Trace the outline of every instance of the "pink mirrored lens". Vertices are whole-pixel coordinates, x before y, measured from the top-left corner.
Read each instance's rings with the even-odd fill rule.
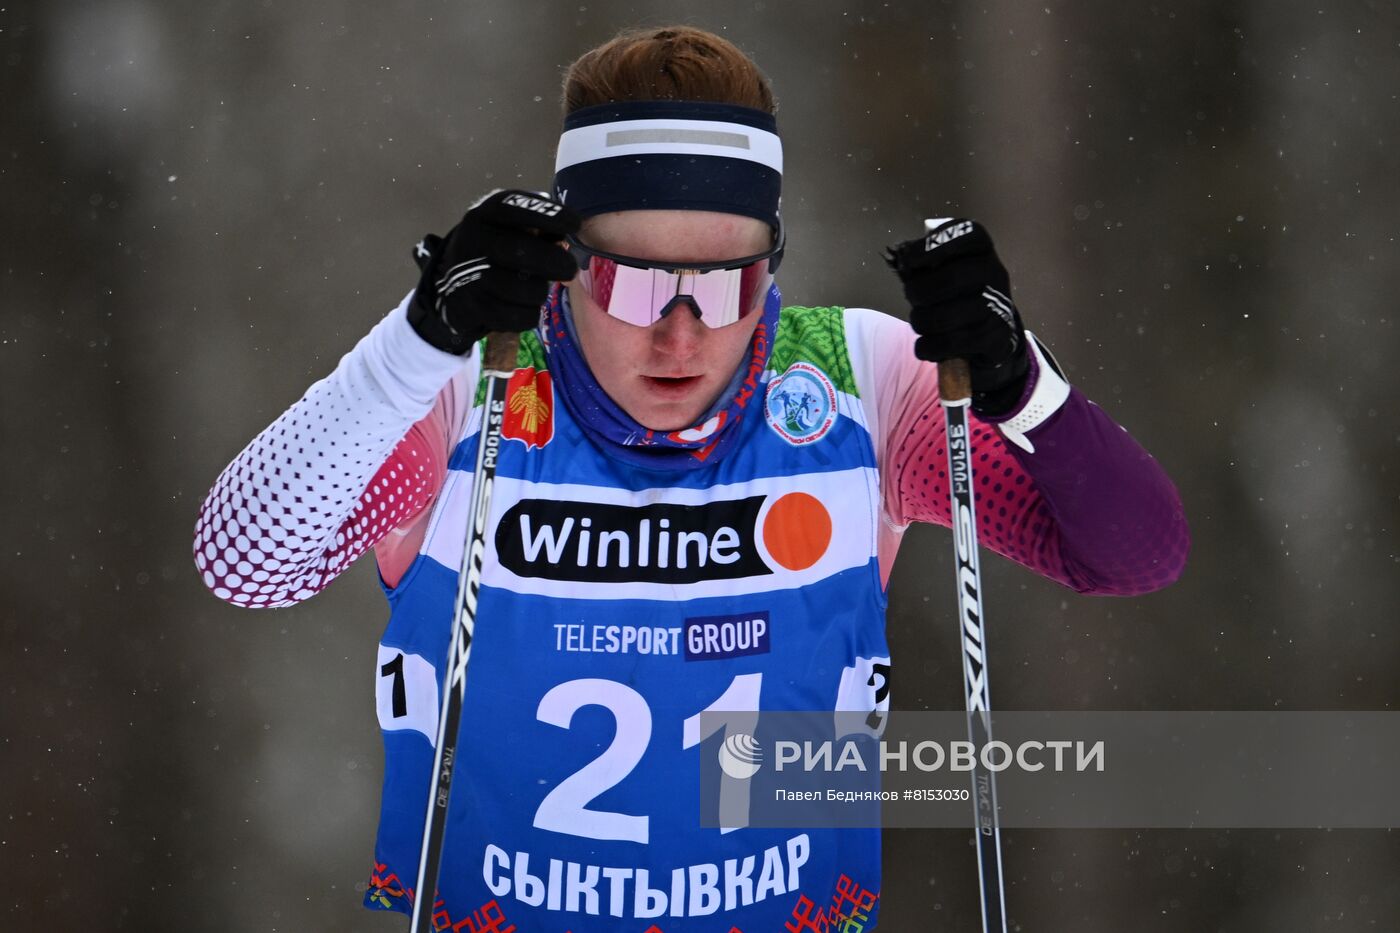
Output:
[[[700,310],[700,319],[709,327],[719,327],[733,323],[758,308],[773,280],[766,259],[735,269],[677,273],[626,266],[602,257],[592,256],[586,269],[581,270],[579,281],[586,292],[610,315],[637,326],[648,326],[660,318],[678,297],[685,297]]]
[[[614,261],[593,257],[581,274],[581,280],[584,288],[602,308],[607,309],[611,297],[617,266]]]

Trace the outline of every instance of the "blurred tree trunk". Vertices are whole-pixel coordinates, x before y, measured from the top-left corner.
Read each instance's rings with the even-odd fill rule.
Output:
[[[161,544],[153,530],[169,517],[163,478],[170,465],[151,462],[145,413],[132,405],[132,386],[147,358],[126,312],[143,266],[125,235],[139,170],[104,134],[98,105],[51,106],[64,81],[49,57],[66,23],[61,9],[23,2],[9,7],[0,33],[6,104],[0,111],[0,138],[6,140],[2,198],[16,227],[3,239],[3,317],[0,321],[0,426],[8,456],[0,460],[3,520],[10,551],[0,570],[0,626],[4,634],[4,754],[0,756],[0,786],[6,787],[7,928],[174,930],[189,922],[160,902],[181,859],[179,843],[185,775],[162,750],[181,740],[186,704],[178,683],[201,659],[169,656],[169,623],[157,595],[172,570],[153,559]]]

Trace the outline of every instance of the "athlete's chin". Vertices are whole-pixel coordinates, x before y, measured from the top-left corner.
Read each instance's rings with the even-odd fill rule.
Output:
[[[704,406],[697,405],[678,409],[667,406],[649,406],[643,412],[629,412],[642,426],[659,433],[667,433],[693,427],[704,410]]]

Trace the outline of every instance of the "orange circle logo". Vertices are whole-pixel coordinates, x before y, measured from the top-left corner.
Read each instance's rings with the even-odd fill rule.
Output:
[[[815,564],[827,550],[831,540],[832,522],[829,513],[819,500],[807,493],[793,492],[782,496],[771,505],[763,524],[763,540],[768,552],[777,563],[791,571],[805,570]]]

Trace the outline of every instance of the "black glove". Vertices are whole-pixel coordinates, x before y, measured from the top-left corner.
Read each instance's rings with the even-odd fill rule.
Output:
[[[577,271],[577,261],[559,244],[567,234],[576,233],[582,220],[575,211],[544,195],[521,190],[498,190],[477,201],[445,238],[430,234],[417,244],[413,253],[422,275],[408,310],[408,320],[418,334],[436,348],[462,355],[489,332],[518,332],[535,328],[551,282],[572,280]]]
[[[901,278],[911,308],[910,324],[919,336],[913,350],[920,359],[936,362],[958,358],[967,360],[971,377],[973,410],[980,415],[995,416],[1008,413],[1021,398],[1029,368],[1027,340],[1019,314],[1010,297],[1009,278],[984,227],[972,220],[954,219],[941,223],[924,236],[887,249],[886,260]]]

